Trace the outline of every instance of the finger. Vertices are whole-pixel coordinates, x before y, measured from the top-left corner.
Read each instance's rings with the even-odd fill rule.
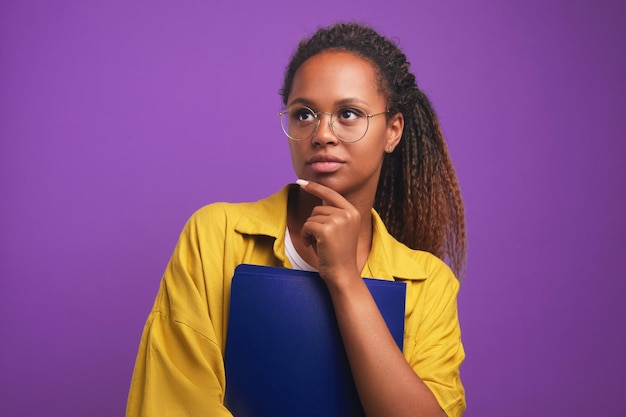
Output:
[[[307,221],[303,226],[300,232],[305,247],[313,246],[314,249],[317,253],[317,238],[315,234],[314,227],[312,227],[310,222]]]
[[[341,208],[347,208],[351,206],[349,202],[340,194],[330,188],[318,183],[306,180],[298,179],[296,182],[303,190],[321,199],[324,205],[329,205]]]
[[[355,221],[346,212],[336,208],[328,206],[319,206],[314,209],[314,213],[309,217],[303,225],[301,231],[301,236],[307,240],[313,240],[318,243],[325,244],[331,239],[335,240],[339,237],[345,237],[346,234],[351,234],[351,230],[355,228],[349,225]],[[319,213],[315,213],[318,209],[329,208],[339,215],[332,215]]]
[[[302,238],[302,241],[305,247],[310,247],[311,245],[316,253],[317,253],[317,240],[313,234],[311,233],[303,233],[301,234]]]
[[[323,217],[327,217],[341,215],[345,210],[341,208],[335,207],[331,205],[321,205],[319,206],[315,206],[312,211],[310,215],[308,220],[312,220],[313,217],[318,216]]]

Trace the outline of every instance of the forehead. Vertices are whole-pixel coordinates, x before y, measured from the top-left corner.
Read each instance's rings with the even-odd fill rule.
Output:
[[[291,91],[288,99],[288,103],[298,100],[305,100],[317,105],[331,104],[353,98],[374,105],[386,101],[378,86],[375,67],[367,60],[350,52],[340,51],[325,51],[310,58],[304,62],[296,72],[294,77]]]

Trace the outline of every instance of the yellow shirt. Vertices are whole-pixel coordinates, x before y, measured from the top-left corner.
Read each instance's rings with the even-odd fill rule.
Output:
[[[165,272],[155,302],[144,329],[135,366],[127,406],[127,417],[232,416],[223,404],[226,380],[222,355],[225,347],[231,280],[236,266],[243,263],[285,267],[291,267],[284,250],[287,210],[288,186],[278,193],[254,203],[215,203],[200,209],[187,222]],[[372,247],[363,275],[372,278],[404,281],[407,285],[405,329],[403,352],[408,363],[429,387],[448,416],[460,416],[465,408],[464,390],[460,380],[459,369],[464,356],[457,313],[456,295],[460,286],[447,265],[431,254],[410,249],[395,240],[387,231],[374,209],[372,215],[374,225]]]

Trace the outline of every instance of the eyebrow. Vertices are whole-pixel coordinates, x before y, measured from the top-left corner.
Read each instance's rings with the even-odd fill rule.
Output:
[[[354,97],[346,98],[335,102],[334,106],[338,107],[346,105],[355,104],[359,104],[364,106],[369,107],[369,104],[365,101],[361,99]],[[288,107],[289,107],[295,104],[302,104],[308,107],[316,107],[314,102],[308,99],[304,98],[295,98],[292,102],[288,103]]]

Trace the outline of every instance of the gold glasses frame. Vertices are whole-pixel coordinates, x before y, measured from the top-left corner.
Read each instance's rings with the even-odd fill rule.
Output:
[[[319,127],[321,119],[318,115],[325,114],[329,116],[329,125],[335,137],[345,143],[354,143],[359,141],[365,137],[369,129],[369,123],[370,119],[376,116],[389,113],[389,109],[383,112],[372,114],[365,114],[366,120],[367,122],[365,130],[362,136],[353,140],[348,140],[343,138],[336,132],[334,124],[335,119],[332,114],[334,113],[322,111],[315,112],[308,106],[297,107],[297,111],[305,110],[309,111],[311,115],[313,115],[315,119],[315,124],[310,134],[304,138],[298,138],[294,137],[289,134],[288,121],[285,120],[284,116],[289,114],[290,109],[285,109],[278,113],[281,123],[281,127],[285,135],[291,140],[298,142],[310,139],[312,137]]]

